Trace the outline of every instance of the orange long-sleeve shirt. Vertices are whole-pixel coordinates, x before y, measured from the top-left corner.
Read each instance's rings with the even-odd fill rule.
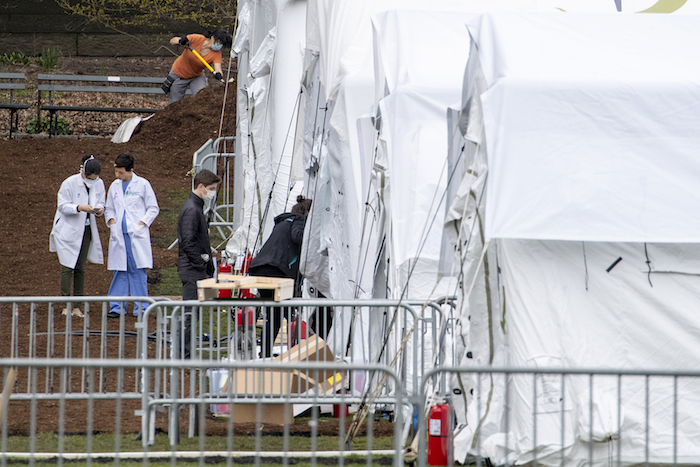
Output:
[[[190,79],[202,75],[206,67],[188,48],[176,59],[171,69],[182,79]],[[190,34],[187,37],[192,48],[201,54],[201,49],[207,38],[199,34]],[[210,65],[214,63],[221,63],[221,51],[212,51],[202,56]]]

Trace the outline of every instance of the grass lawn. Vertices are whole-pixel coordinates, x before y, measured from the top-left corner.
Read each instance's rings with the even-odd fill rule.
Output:
[[[179,466],[190,466],[200,465],[200,457],[197,453],[202,452],[202,462],[208,465],[225,465],[229,462],[238,465],[255,465],[255,451],[268,452],[286,451],[311,452],[312,442],[315,446],[315,452],[336,451],[341,448],[340,439],[336,436],[321,436],[314,438],[302,436],[292,436],[285,438],[281,436],[234,436],[230,438],[218,436],[208,436],[201,439],[183,436],[173,452],[169,444],[167,434],[158,433],[154,445],[148,448],[148,453],[163,453],[153,458],[149,458],[148,465],[157,466],[169,466],[175,462]],[[94,454],[119,452],[124,453],[136,453],[134,457],[117,461],[119,466],[131,466],[144,465],[144,461],[139,455],[143,450],[141,443],[132,435],[123,435],[118,438],[109,434],[96,434],[91,437],[74,435],[63,436],[63,453],[85,453],[89,451]],[[60,438],[54,433],[38,433],[34,453],[58,453]],[[16,452],[25,453],[30,451],[30,438],[23,436],[8,436],[6,452]],[[373,438],[372,450],[391,450],[393,441],[391,437]],[[367,456],[349,453],[342,461],[347,464],[366,464]],[[283,465],[284,461],[279,457],[263,457],[258,460],[261,466]],[[314,462],[319,465],[340,465],[339,457],[318,457]],[[310,458],[306,457],[288,458],[288,464],[301,466],[312,465]],[[372,465],[390,465],[393,456],[373,456]],[[353,450],[366,450],[367,437],[357,437],[353,443]],[[26,458],[6,458],[6,465],[25,465],[29,462]],[[56,465],[57,459],[36,459],[34,465],[41,466]],[[85,458],[74,459],[64,458],[63,462],[72,465],[88,465]],[[228,457],[220,453],[229,451],[240,452],[250,451],[251,456]],[[90,459],[92,463],[117,463],[115,460],[107,456],[96,459]],[[170,457],[178,452],[187,452],[193,459]],[[92,444],[88,450],[88,443]]]

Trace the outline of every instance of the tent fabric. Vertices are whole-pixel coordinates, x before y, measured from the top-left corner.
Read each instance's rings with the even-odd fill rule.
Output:
[[[393,258],[394,264],[400,265],[410,259],[419,257],[430,260],[439,260],[445,207],[442,196],[446,188],[449,175],[446,166],[447,140],[445,131],[447,108],[460,98],[462,79],[469,51],[464,45],[470,39],[463,23],[474,15],[456,12],[426,11],[394,11],[379,14],[373,18],[378,80],[385,76],[388,95],[379,101],[379,111],[382,119],[380,137],[386,142],[392,195],[391,213]],[[418,35],[414,32],[422,28],[432,32],[427,35]]]
[[[679,21],[616,15],[616,19],[591,15],[504,15],[485,15],[469,23],[473,46],[465,76],[460,130],[468,154],[464,178],[446,218],[447,232],[460,232],[462,239],[472,237],[460,262],[467,278],[479,269],[481,247],[478,227],[482,221],[493,240],[485,256],[499,271],[479,278],[470,296],[461,291],[461,321],[469,320],[469,327],[463,330],[462,365],[544,368],[658,368],[682,370],[697,367],[698,322],[692,308],[700,293],[698,243],[657,243],[645,236],[637,242],[583,241],[575,234],[571,240],[534,239],[519,230],[513,233],[523,238],[498,237],[492,216],[517,216],[512,210],[516,192],[523,209],[539,209],[530,225],[521,219],[515,228],[537,224],[537,228],[556,229],[569,226],[550,205],[563,202],[559,190],[565,183],[578,187],[588,184],[602,166],[616,160],[617,153],[590,168],[582,161],[566,160],[570,170],[558,184],[545,184],[542,178],[565,163],[557,159],[581,147],[563,143],[582,130],[589,146],[597,147],[614,133],[632,147],[638,144],[636,126],[625,120],[636,102],[628,102],[596,127],[609,130],[584,134],[597,118],[591,107],[602,96],[615,99],[621,86],[610,70],[600,73],[583,65],[600,43],[591,30],[610,40],[610,27],[626,38],[633,32],[625,29],[629,23],[657,24],[687,25],[689,17]],[[536,458],[540,465],[587,465],[591,447],[594,466],[608,465],[611,453],[621,447],[623,466],[645,460],[645,390],[643,381],[626,379],[622,387],[621,430],[618,426],[616,378],[595,377],[593,392],[593,421],[588,418],[590,399],[588,378],[566,377],[562,426],[561,377],[537,376],[537,447],[533,435],[533,377],[508,378],[508,412],[504,401],[506,378],[484,376],[479,379],[465,375],[452,386],[483,390],[481,399],[468,395],[454,399],[459,424],[455,441],[455,459],[464,460],[469,452],[491,458],[493,464],[524,464]],[[673,380],[650,378],[650,463],[671,459],[673,446]],[[699,412],[700,402],[687,383],[677,393],[684,404],[678,426],[678,462],[693,462],[699,455],[691,440],[697,437],[699,428],[687,415]],[[547,55],[541,72],[535,67],[540,51],[514,56],[517,26],[528,25],[516,39],[527,45],[524,30],[537,39],[552,22],[550,34],[562,39],[544,49],[548,53],[562,42],[570,51]],[[636,228],[598,215],[610,206],[600,201],[588,212],[576,212],[585,228],[596,219],[606,233],[616,228],[632,239]],[[642,100],[648,121],[658,117],[650,106],[655,98],[663,100],[668,85],[687,92],[691,103],[695,94],[693,82],[674,83],[669,76],[665,86],[649,87]],[[656,48],[645,49],[643,40],[631,60],[618,67],[632,70],[636,63],[651,62]],[[655,69],[628,82],[628,89],[639,90],[650,75],[667,73]],[[536,143],[552,147],[549,159],[533,149],[530,132],[545,140]],[[674,182],[656,172],[654,189],[674,190]],[[688,146],[688,139],[667,140],[669,152]],[[651,161],[672,172],[679,162],[657,158]],[[685,218],[673,208],[663,214],[678,225]],[[576,65],[578,73],[568,76],[556,64]],[[555,97],[536,86],[538,72]],[[544,157],[547,163],[528,164],[519,159]],[[532,105],[526,117],[517,105],[526,100]],[[637,201],[623,192],[612,200]],[[554,193],[545,203],[537,197],[544,192]],[[583,42],[578,48],[569,46],[573,37]],[[579,89],[587,90],[589,99],[579,99]],[[497,306],[489,308],[483,304],[485,296]],[[571,64],[567,52],[582,63]],[[506,131],[526,127],[530,133]],[[589,127],[578,125],[587,116]],[[579,207],[576,199],[566,209]],[[484,179],[487,188],[480,199]],[[590,202],[597,193],[583,199]]]
[[[290,210],[302,188],[300,160],[294,165],[294,133],[303,60],[304,27],[299,27],[306,15],[306,3],[286,1],[276,2],[263,2],[241,1],[239,5],[239,24],[231,54],[238,55],[239,71],[238,75],[237,134],[236,148],[237,185],[244,185],[239,233],[247,238],[244,246],[252,255],[261,247],[272,229],[275,215]]]
[[[489,237],[601,241],[665,242],[700,242],[700,219],[686,215],[700,204],[700,166],[696,155],[700,149],[700,65],[693,53],[700,45],[700,34],[695,17],[660,15],[485,14],[467,25],[478,48],[478,60],[489,88],[481,94],[490,174],[486,232]]]
[[[330,164],[332,200],[324,200],[325,207],[334,214],[334,224],[342,227],[331,233],[332,242],[328,251],[329,269],[329,282],[334,285],[333,298],[346,298],[372,294],[371,278],[356,277],[359,269],[371,274],[372,268],[357,264],[360,258],[366,258],[371,263],[375,260],[376,244],[369,245],[362,240],[368,193],[363,190],[370,185],[368,179],[373,176],[362,169],[361,150],[365,145],[358,132],[358,119],[376,115],[375,76],[372,24],[372,15],[394,9],[466,12],[471,11],[486,11],[490,8],[519,8],[520,4],[534,5],[534,2],[472,0],[442,0],[427,4],[422,0],[351,0],[309,0],[306,25],[306,48],[318,54],[319,80],[325,91],[326,100],[318,102],[320,107],[333,107],[325,127],[319,123],[315,132],[307,137],[317,139],[320,132],[324,133],[321,144],[327,149],[328,158],[320,164]],[[414,71],[420,68],[420,60],[432,60],[431,54],[417,54],[410,65]],[[417,45],[430,40],[431,33],[426,31],[426,36],[413,34],[411,44]],[[440,69],[451,71],[460,67],[443,61],[439,65]],[[412,55],[409,47],[404,47],[404,56]],[[426,71],[421,71],[421,79],[429,75]],[[307,185],[314,186],[313,180],[306,180]],[[459,101],[458,93],[450,103]],[[436,232],[442,228],[438,220]],[[436,157],[444,158],[444,151]],[[410,37],[404,31],[402,38]],[[307,118],[314,118],[313,114],[307,114]],[[405,75],[409,78],[416,80],[412,75]],[[436,86],[428,81],[428,86]]]
[[[636,368],[684,370],[700,367],[700,319],[693,306],[700,296],[700,277],[687,274],[651,274],[651,284],[643,271],[646,261],[643,244],[631,243],[550,241],[504,239],[497,241],[505,310],[504,319],[507,350],[506,365],[513,366],[556,368]],[[617,429],[617,377],[598,377],[594,379],[594,412],[593,431],[589,427],[589,382],[587,377],[567,377],[565,384],[565,460],[588,459],[588,441],[592,436],[595,465],[607,465],[609,450],[622,442],[623,464],[644,461],[645,391],[643,378],[622,378],[622,430]],[[551,376],[538,380],[537,459],[543,465],[561,465],[561,377]],[[524,463],[533,458],[533,381],[531,376],[510,377],[509,451],[513,462]],[[654,403],[649,422],[650,462],[668,460],[673,446],[673,379],[651,378],[650,399]],[[700,437],[700,426],[684,415],[700,412],[700,399],[691,383],[679,381],[678,398],[684,402],[678,417],[678,462],[693,462],[700,457],[700,446],[688,440]],[[481,430],[480,447],[495,465],[504,462],[503,378],[494,378],[500,390],[495,393],[488,417]],[[466,435],[478,424],[476,405],[467,410],[470,430],[465,430],[455,441],[456,448],[463,452],[472,442]],[[471,343],[476,358],[485,353],[485,344]],[[483,320],[484,312],[472,312],[472,322]],[[481,415],[486,413],[486,397],[482,394]],[[624,258],[609,272],[605,271],[619,257]],[[482,391],[489,391],[486,377],[481,384]],[[557,394],[554,403],[547,398]]]

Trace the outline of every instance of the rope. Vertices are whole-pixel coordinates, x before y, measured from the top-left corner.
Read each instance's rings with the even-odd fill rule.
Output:
[[[463,294],[462,304],[470,297],[478,277],[480,268],[486,256],[491,239],[485,239],[474,276],[465,296]],[[480,218],[478,214],[481,204],[486,186],[485,180],[484,182],[481,193],[477,200],[476,209],[477,214],[470,229],[468,238],[464,252],[465,257],[472,239],[476,223]],[[426,404],[423,408],[427,418],[430,405],[437,399],[437,385],[431,384],[430,397],[426,398]],[[405,458],[409,460],[415,457],[417,452],[419,439],[416,434],[405,454]],[[465,258],[460,254],[460,277],[463,277],[464,273],[462,266]],[[461,241],[463,229],[459,228],[457,244],[461,250]],[[465,201],[461,219],[464,219],[469,203]],[[437,353],[433,353],[433,366],[436,366]],[[441,335],[446,324],[446,319],[441,328]],[[476,153],[477,155],[481,144],[477,144]],[[481,127],[480,132],[483,131],[483,122],[481,122]],[[453,262],[452,273],[454,273],[455,264]],[[464,146],[460,154],[460,159],[464,151]],[[458,288],[461,281],[457,281]],[[455,164],[455,169],[458,165],[459,164]],[[489,281],[487,276],[486,281]]]
[[[314,120],[314,130],[316,127],[319,111],[318,113],[318,105],[320,100],[321,88],[320,83],[319,83],[316,101]],[[324,116],[322,130],[319,137],[322,138],[325,131],[326,117],[328,109],[327,104],[322,111]],[[312,200],[316,199],[319,173],[317,171],[314,178],[314,187]],[[308,263],[309,249],[304,247],[304,264],[307,265]],[[311,155],[313,155],[313,148],[315,147],[316,135],[314,131],[311,148]],[[309,220],[309,229],[312,230],[314,221],[314,217],[312,214]],[[308,198],[309,191],[308,190],[309,186],[304,186]],[[318,159],[320,163],[320,153]]]
[[[370,406],[376,398],[386,382],[386,375],[384,375],[367,401],[367,393],[364,394],[360,409],[355,417],[346,437],[346,445],[350,442],[358,431],[360,425],[366,416]],[[448,189],[458,167],[464,151],[462,150],[449,176],[448,181],[443,191],[439,202],[429,223],[424,224],[423,230],[421,236],[422,240],[415,257],[416,259],[420,258],[421,252],[427,241],[429,232],[434,224],[437,216],[438,211],[444,200],[447,194]],[[392,318],[391,323],[387,329],[381,349],[376,361],[379,362],[385,350],[393,327],[396,321],[399,309],[407,293],[411,277],[416,267],[417,261],[415,261],[409,270],[405,285],[400,296],[399,303],[395,309]],[[420,314],[415,320],[413,326],[403,339],[401,345],[393,359],[390,366],[393,367],[398,359],[402,355],[409,338],[415,330],[417,323],[422,316],[427,304],[423,304]],[[429,295],[428,299],[433,295],[440,281],[436,281],[433,289]],[[431,202],[430,212],[435,202],[438,192],[436,191]],[[436,346],[433,355],[433,362],[437,357],[438,346]],[[442,170],[438,185],[444,174],[447,170]],[[441,335],[444,328],[446,321],[445,319],[441,328]],[[353,322],[358,313],[357,310],[353,316]],[[447,166],[447,158],[444,165]],[[466,208],[468,203],[465,203],[465,212]]]

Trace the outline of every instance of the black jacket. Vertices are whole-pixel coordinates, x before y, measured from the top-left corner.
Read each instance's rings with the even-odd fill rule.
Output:
[[[265,243],[260,251],[250,264],[250,269],[266,265],[276,267],[289,278],[297,279],[301,247],[306,219],[306,215],[290,213],[283,213],[275,218],[275,226],[270,236]]]
[[[213,263],[211,259],[211,253],[210,241],[208,231],[208,225],[203,210],[204,203],[203,199],[191,192],[188,198],[181,209],[179,216],[177,232],[178,236],[179,251],[178,260],[178,273],[193,271],[204,271],[209,275],[213,274]],[[201,256],[203,254],[210,255],[209,261],[205,262]]]

